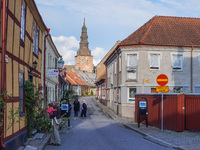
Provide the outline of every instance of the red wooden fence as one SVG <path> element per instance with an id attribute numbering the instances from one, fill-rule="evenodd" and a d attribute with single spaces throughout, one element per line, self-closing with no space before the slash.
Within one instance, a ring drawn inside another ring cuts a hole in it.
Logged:
<path id="1" fill-rule="evenodd" d="M 163 128 L 175 131 L 182 131 L 185 129 L 184 122 L 184 95 L 182 94 L 164 94 L 163 109 Z M 138 111 L 138 99 L 141 97 L 146 97 L 148 101 L 148 124 L 152 126 L 155 126 L 161 128 L 161 98 L 162 100 L 161 94 L 149 94 L 141 95 L 137 94 L 136 96 L 135 107 L 135 120 L 137 123 Z M 145 115 L 140 119 L 142 123 L 145 123 Z"/>
<path id="2" fill-rule="evenodd" d="M 200 131 L 200 95 L 185 95 L 185 119 L 186 125 L 185 123 L 185 128 L 189 130 Z"/>

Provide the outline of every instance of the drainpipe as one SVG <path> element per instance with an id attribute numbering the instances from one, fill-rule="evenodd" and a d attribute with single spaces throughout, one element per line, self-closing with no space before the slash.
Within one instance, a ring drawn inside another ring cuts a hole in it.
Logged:
<path id="1" fill-rule="evenodd" d="M 116 49 L 115 52 L 117 55 L 117 116 L 119 113 L 119 55 Z"/>
<path id="2" fill-rule="evenodd" d="M 1 62 L 1 91 L 2 93 L 5 92 L 6 88 L 5 89 L 5 85 L 6 77 L 5 79 L 6 68 L 5 68 L 6 66 L 5 61 L 6 45 L 6 0 L 3 0 L 2 18 L 2 47 Z M 1 141 L 0 143 L 2 148 L 5 149 L 6 149 L 6 145 L 4 143 L 4 135 L 3 137 L 4 133 L 4 109 L 3 111 L 2 119 L 3 121 L 3 125 L 1 129 Z M 0 5 L 1 7 L 1 3 Z"/>
<path id="3" fill-rule="evenodd" d="M 50 29 L 48 28 L 46 28 L 47 33 L 44 38 L 44 64 L 43 75 L 44 73 L 43 80 L 43 86 L 44 94 L 43 92 L 44 100 L 44 107 L 45 105 L 46 100 L 45 97 L 46 92 L 45 94 L 46 87 L 45 83 L 46 77 L 46 39 L 49 35 Z"/>
<path id="4" fill-rule="evenodd" d="M 193 49 L 194 47 L 192 43 L 191 52 L 191 93 L 193 93 Z"/>

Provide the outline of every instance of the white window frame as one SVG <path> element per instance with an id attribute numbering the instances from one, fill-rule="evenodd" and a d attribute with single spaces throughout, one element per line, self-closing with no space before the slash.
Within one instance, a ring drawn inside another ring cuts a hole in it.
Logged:
<path id="1" fill-rule="evenodd" d="M 184 59 L 183 53 L 173 53 L 171 54 L 172 66 L 172 70 L 175 71 L 182 71 L 183 69 L 183 57 Z M 174 57 L 175 56 L 180 56 L 181 58 L 180 57 L 181 63 L 180 65 L 182 66 L 174 66 L 174 59 L 173 61 Z M 179 67 L 180 67 L 180 68 L 179 69 Z"/>
<path id="2" fill-rule="evenodd" d="M 117 70 L 117 62 L 116 61 L 114 62 L 115 68 L 114 72 L 116 76 Z"/>
<path id="3" fill-rule="evenodd" d="M 160 70 L 160 63 L 161 57 L 161 53 L 151 52 L 150 52 L 148 56 L 149 56 L 150 70 Z M 152 55 L 157 55 L 158 57 L 158 63 L 157 61 L 158 65 L 157 66 L 153 66 L 151 62 L 152 62 Z"/>
<path id="4" fill-rule="evenodd" d="M 126 80 L 129 81 L 137 81 L 137 73 L 138 59 L 139 55 L 138 57 L 138 53 L 128 53 L 124 54 L 126 55 L 125 59 L 127 60 L 126 71 L 127 76 L 126 74 Z M 137 62 L 136 66 L 131 66 L 129 63 L 129 55 L 136 55 L 137 61 Z M 133 80 L 133 78 L 128 78 L 128 75 L 129 71 L 127 71 L 131 69 L 129 69 L 130 67 L 133 71 L 133 74 L 134 72 L 136 76 Z"/>
<path id="5" fill-rule="evenodd" d="M 25 7 L 23 3 L 21 6 L 21 27 L 20 31 L 21 29 L 20 37 L 23 42 L 25 42 Z"/>
<path id="6" fill-rule="evenodd" d="M 36 54 L 38 57 L 39 45 L 39 29 L 35 30 L 37 31 L 36 34 Z"/>
<path id="7" fill-rule="evenodd" d="M 35 53 L 35 49 L 36 47 L 35 42 L 36 44 L 36 37 L 35 39 L 36 35 L 35 37 L 36 33 L 36 24 L 34 22 L 33 29 L 33 53 Z"/>
<path id="8" fill-rule="evenodd" d="M 119 56 L 119 72 L 121 72 L 121 63 L 122 59 L 121 61 L 122 57 L 121 59 L 121 53 Z"/>
<path id="9" fill-rule="evenodd" d="M 127 87 L 127 99 L 128 103 L 135 103 L 135 97 L 133 98 L 130 97 L 130 88 L 136 89 L 134 90 L 136 91 L 134 95 L 137 93 L 137 88 L 135 87 Z"/>

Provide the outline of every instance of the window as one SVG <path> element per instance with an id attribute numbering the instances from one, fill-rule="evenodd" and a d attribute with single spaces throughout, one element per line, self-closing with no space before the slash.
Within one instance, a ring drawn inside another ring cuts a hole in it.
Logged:
<path id="1" fill-rule="evenodd" d="M 20 115 L 21 117 L 24 113 L 24 72 L 23 71 L 19 71 L 19 97 L 20 101 L 19 101 Z"/>
<path id="2" fill-rule="evenodd" d="M 58 62 L 57 58 L 55 58 L 55 69 L 59 68 L 57 66 L 57 62 Z"/>
<path id="3" fill-rule="evenodd" d="M 36 45 L 34 44 L 36 44 L 35 39 L 36 41 L 35 37 L 36 33 L 36 25 L 34 23 L 33 30 L 33 52 L 36 53 L 35 49 Z"/>
<path id="4" fill-rule="evenodd" d="M 174 71 L 178 71 L 182 70 L 182 65 L 183 55 L 181 54 L 172 54 L 172 67 Z"/>
<path id="5" fill-rule="evenodd" d="M 131 102 L 135 102 L 135 98 L 136 88 L 130 87 L 132 88 L 128 88 L 128 101 Z"/>
<path id="6" fill-rule="evenodd" d="M 36 24 L 34 24 L 33 29 L 33 51 L 38 57 L 39 43 L 39 29 L 37 29 Z"/>
<path id="7" fill-rule="evenodd" d="M 24 42 L 25 40 L 25 7 L 22 3 L 21 14 L 21 35 L 20 36 L 22 41 Z"/>
<path id="8" fill-rule="evenodd" d="M 117 62 L 116 61 L 114 62 L 115 68 L 115 75 L 117 72 Z"/>
<path id="9" fill-rule="evenodd" d="M 113 63 L 111 64 L 110 73 L 110 83 L 113 84 Z"/>
<path id="10" fill-rule="evenodd" d="M 57 102 L 57 83 L 55 86 L 55 99 Z"/>
<path id="11" fill-rule="evenodd" d="M 128 57 L 127 64 L 127 80 L 136 80 L 137 66 L 137 54 L 128 54 L 127 57 Z"/>
<path id="12" fill-rule="evenodd" d="M 160 65 L 160 54 L 150 54 L 150 69 L 153 70 L 158 70 Z"/>
<path id="13" fill-rule="evenodd" d="M 38 55 L 39 45 L 39 29 L 37 29 L 36 40 L 36 55 Z"/>
<path id="14" fill-rule="evenodd" d="M 119 72 L 121 72 L 121 53 L 119 56 Z"/>
<path id="15" fill-rule="evenodd" d="M 181 93 L 181 92 L 183 88 L 184 87 L 182 87 L 176 86 L 178 87 L 173 87 L 173 93 Z"/>

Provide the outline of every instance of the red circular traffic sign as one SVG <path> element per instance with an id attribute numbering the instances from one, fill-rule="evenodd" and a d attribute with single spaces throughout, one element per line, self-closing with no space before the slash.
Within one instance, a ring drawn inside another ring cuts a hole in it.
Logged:
<path id="1" fill-rule="evenodd" d="M 165 86 L 168 82 L 168 77 L 164 74 L 160 74 L 157 78 L 157 80 L 156 80 L 159 85 L 161 86 Z"/>

